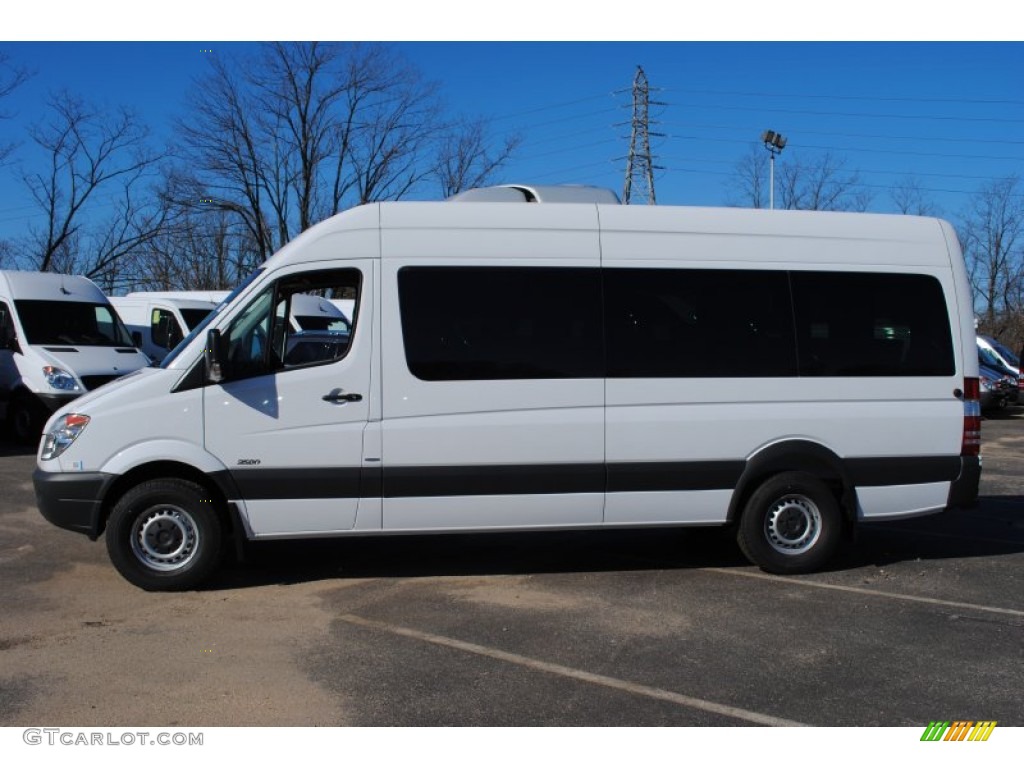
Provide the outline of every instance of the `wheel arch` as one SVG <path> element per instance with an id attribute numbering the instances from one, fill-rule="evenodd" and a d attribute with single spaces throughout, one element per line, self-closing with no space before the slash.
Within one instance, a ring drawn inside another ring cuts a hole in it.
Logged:
<path id="1" fill-rule="evenodd" d="M 790 439 L 771 444 L 760 449 L 749 457 L 733 493 L 727 515 L 727 522 L 733 524 L 738 521 L 749 498 L 769 477 L 786 472 L 804 472 L 818 477 L 830 487 L 835 495 L 845 521 L 850 525 L 855 521 L 857 508 L 856 491 L 842 460 L 836 453 L 819 443 L 804 439 Z"/>
<path id="2" fill-rule="evenodd" d="M 234 536 L 244 530 L 236 510 L 229 503 L 229 499 L 239 497 L 232 487 L 226 487 L 230 477 L 227 472 L 208 473 L 190 464 L 181 461 L 164 459 L 138 465 L 119 475 L 112 481 L 103 498 L 95 528 L 96 537 L 103 533 L 112 510 L 122 496 L 132 488 L 146 481 L 163 478 L 173 478 L 191 481 L 210 492 L 227 535 Z"/>

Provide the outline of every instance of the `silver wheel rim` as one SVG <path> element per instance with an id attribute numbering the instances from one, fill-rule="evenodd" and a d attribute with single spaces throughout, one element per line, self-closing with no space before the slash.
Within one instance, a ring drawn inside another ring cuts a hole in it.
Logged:
<path id="1" fill-rule="evenodd" d="M 821 514 L 816 504 L 808 497 L 797 494 L 791 494 L 778 499 L 769 510 L 765 520 L 765 535 L 768 542 L 775 551 L 785 555 L 799 555 L 807 552 L 815 545 L 821 534 L 822 521 Z"/>
<path id="2" fill-rule="evenodd" d="M 131 529 L 131 548 L 135 557 L 148 568 L 164 572 L 179 570 L 185 567 L 196 557 L 200 541 L 198 529 L 192 516 L 182 508 L 171 505 L 161 505 L 152 508 L 137 517 Z"/>

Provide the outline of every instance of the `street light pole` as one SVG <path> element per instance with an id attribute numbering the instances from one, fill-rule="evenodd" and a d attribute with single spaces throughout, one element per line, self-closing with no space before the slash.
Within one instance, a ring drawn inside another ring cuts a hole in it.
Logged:
<path id="1" fill-rule="evenodd" d="M 766 130 L 762 135 L 761 139 L 765 147 L 770 152 L 770 209 L 774 210 L 774 163 L 776 154 L 780 153 L 786 145 L 786 139 L 782 135 L 771 130 Z"/>

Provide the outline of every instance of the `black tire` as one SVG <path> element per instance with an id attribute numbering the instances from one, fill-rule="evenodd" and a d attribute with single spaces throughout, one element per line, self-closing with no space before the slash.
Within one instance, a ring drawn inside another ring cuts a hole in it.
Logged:
<path id="1" fill-rule="evenodd" d="M 843 525 L 839 504 L 831 489 L 816 476 L 800 472 L 785 472 L 768 479 L 751 495 L 744 508 L 738 527 L 737 541 L 745 556 L 753 563 L 769 573 L 790 574 L 811 572 L 822 568 L 835 553 L 842 539 Z"/>
<path id="2" fill-rule="evenodd" d="M 176 591 L 193 589 L 209 577 L 220 563 L 223 536 L 221 518 L 211 496 L 202 486 L 186 480 L 167 478 L 144 482 L 125 493 L 115 505 L 107 523 L 105 538 L 110 559 L 119 572 L 131 583 L 148 591 Z"/>
<path id="3" fill-rule="evenodd" d="M 32 397 L 24 394 L 15 396 L 10 403 L 8 414 L 8 427 L 11 435 L 16 442 L 22 445 L 37 445 L 47 418 L 47 413 L 44 407 Z"/>

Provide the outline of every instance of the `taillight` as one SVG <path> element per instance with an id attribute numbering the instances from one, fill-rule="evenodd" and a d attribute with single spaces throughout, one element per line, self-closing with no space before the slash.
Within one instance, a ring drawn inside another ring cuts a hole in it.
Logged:
<path id="1" fill-rule="evenodd" d="M 964 417 L 961 456 L 980 456 L 981 438 L 981 417 L 980 394 L 980 383 L 978 378 L 964 378 L 964 384 L 963 405 L 964 409 Z"/>

